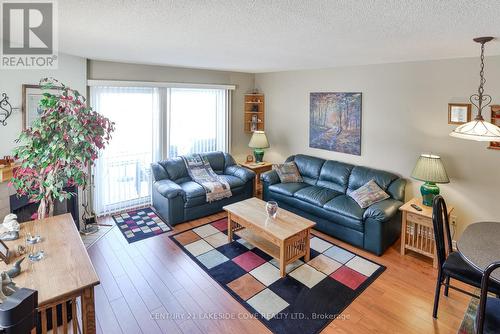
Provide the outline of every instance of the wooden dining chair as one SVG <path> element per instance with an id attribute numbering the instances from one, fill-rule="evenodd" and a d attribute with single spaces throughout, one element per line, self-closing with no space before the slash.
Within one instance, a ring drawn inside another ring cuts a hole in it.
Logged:
<path id="1" fill-rule="evenodd" d="M 481 293 L 479 305 L 477 312 L 475 326 L 477 334 L 491 334 L 495 333 L 498 334 L 500 330 L 500 300 L 497 295 L 496 297 L 488 297 L 488 293 L 490 282 L 490 276 L 493 271 L 500 267 L 500 262 L 494 262 L 487 267 L 483 275 L 481 285 Z"/>
<path id="2" fill-rule="evenodd" d="M 481 288 L 482 272 L 476 269 L 466 262 L 458 252 L 454 252 L 452 246 L 452 242 L 446 204 L 442 196 L 438 195 L 433 199 L 433 213 L 432 217 L 436 247 L 436 254 L 438 262 L 438 274 L 435 293 L 433 312 L 433 317 L 437 318 L 438 309 L 441 287 L 444 286 L 444 295 L 448 296 L 449 288 L 479 299 L 479 296 L 450 284 L 452 278 L 477 288 Z M 500 284 L 490 280 L 488 286 L 488 290 L 496 295 L 500 295 Z"/>

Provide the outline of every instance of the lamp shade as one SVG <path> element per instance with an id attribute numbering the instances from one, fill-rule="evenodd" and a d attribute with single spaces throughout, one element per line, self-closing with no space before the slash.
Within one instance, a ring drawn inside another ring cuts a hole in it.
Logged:
<path id="1" fill-rule="evenodd" d="M 481 119 L 477 119 L 457 127 L 454 131 L 450 133 L 450 136 L 465 139 L 479 141 L 500 141 L 500 128 L 493 124 L 485 121 Z"/>
<path id="2" fill-rule="evenodd" d="M 254 131 L 248 146 L 251 148 L 261 149 L 266 148 L 270 146 L 267 138 L 264 131 Z"/>
<path id="3" fill-rule="evenodd" d="M 418 180 L 426 182 L 441 183 L 448 183 L 450 182 L 441 160 L 439 156 L 428 154 L 422 154 L 419 158 L 415 167 L 412 173 L 412 177 Z"/>

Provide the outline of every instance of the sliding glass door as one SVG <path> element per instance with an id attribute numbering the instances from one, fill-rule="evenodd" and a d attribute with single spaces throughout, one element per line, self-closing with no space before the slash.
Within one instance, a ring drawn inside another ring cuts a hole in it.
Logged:
<path id="1" fill-rule="evenodd" d="M 152 162 L 177 156 L 218 150 L 226 152 L 228 148 L 229 134 L 228 125 L 229 91 L 224 89 L 179 88 L 163 87 L 121 87 L 91 86 L 91 104 L 94 109 L 116 123 L 112 139 L 109 146 L 102 152 L 93 169 L 94 179 L 94 211 L 99 215 L 107 214 L 149 204 L 151 200 L 152 179 L 150 166 Z"/>
<path id="2" fill-rule="evenodd" d="M 158 143 L 159 139 L 158 123 L 159 105 L 158 91 L 154 88 L 138 87 L 91 87 L 91 99 L 93 108 L 115 122 L 115 131 L 108 147 L 101 152 L 94 169 L 94 210 L 100 215 L 123 210 L 129 208 L 149 204 L 151 193 L 151 163 L 159 159 Z"/>

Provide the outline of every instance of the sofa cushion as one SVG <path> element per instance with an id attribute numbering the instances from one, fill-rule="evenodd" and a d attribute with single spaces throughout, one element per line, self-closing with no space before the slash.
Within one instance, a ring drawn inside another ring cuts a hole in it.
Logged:
<path id="1" fill-rule="evenodd" d="M 382 190 L 374 180 L 370 180 L 369 182 L 357 189 L 349 193 L 349 196 L 354 199 L 359 206 L 364 209 L 374 204 L 382 201 L 390 197 L 384 190 Z"/>
<path id="2" fill-rule="evenodd" d="M 304 182 L 308 183 L 314 186 L 319 177 L 320 173 L 322 167 L 326 160 L 319 158 L 300 154 L 293 157 L 293 160 L 296 164 L 300 173 L 304 180 Z"/>
<path id="3" fill-rule="evenodd" d="M 303 182 L 303 180 L 301 176 L 295 163 L 296 162 L 290 161 L 292 162 L 287 162 L 283 164 L 276 164 L 272 167 L 277 173 L 282 184 L 283 183 L 292 183 Z"/>
<path id="4" fill-rule="evenodd" d="M 181 157 L 176 157 L 171 159 L 159 162 L 159 164 L 163 166 L 168 175 L 169 179 L 177 183 L 181 183 L 186 182 L 192 180 L 189 176 L 184 162 Z"/>
<path id="5" fill-rule="evenodd" d="M 340 225 L 356 231 L 363 232 L 364 230 L 364 222 L 326 209 L 299 199 L 298 198 L 276 193 L 270 193 L 268 200 L 277 200 L 281 207 L 282 204 L 295 208 L 291 211 L 300 214 L 301 211 L 329 221 L 332 226 Z M 314 218 L 308 218 L 314 221 Z"/>
<path id="6" fill-rule="evenodd" d="M 326 161 L 321 169 L 320 175 L 316 185 L 326 187 L 334 190 L 340 192 L 345 193 L 347 188 L 350 174 L 354 166 L 349 164 L 344 163 L 335 161 Z"/>
<path id="7" fill-rule="evenodd" d="M 385 192 L 391 183 L 399 177 L 392 173 L 375 169 L 359 166 L 357 166 L 352 169 L 349 179 L 349 183 L 348 185 L 347 194 L 359 188 L 368 182 L 373 179 Z"/>
<path id="8" fill-rule="evenodd" d="M 201 196 L 206 196 L 206 192 L 204 188 L 199 184 L 193 181 L 189 181 L 179 184 L 182 189 L 184 190 L 186 198 L 189 198 Z"/>
<path id="9" fill-rule="evenodd" d="M 193 181 L 183 182 L 179 185 L 185 193 L 185 204 L 184 206 L 188 208 L 197 206 L 202 205 L 207 203 L 206 198 L 206 192 L 204 188 L 199 184 Z M 232 196 L 240 194 L 245 188 L 244 186 L 245 184 L 242 180 L 236 177 L 229 175 L 220 175 L 220 177 L 226 180 L 231 188 Z"/>
<path id="10" fill-rule="evenodd" d="M 229 185 L 231 189 L 242 186 L 245 184 L 245 181 L 242 179 L 238 177 L 231 175 L 219 175 L 219 177 L 225 180 Z"/>
<path id="11" fill-rule="evenodd" d="M 206 196 L 206 192 L 204 188 L 200 184 L 193 181 L 189 181 L 180 184 L 179 186 L 184 190 L 186 198 L 189 198 L 201 196 Z M 234 176 L 228 175 L 219 175 L 219 177 L 227 181 L 231 189 L 243 186 L 244 182 L 239 178 Z"/>
<path id="12" fill-rule="evenodd" d="M 323 206 L 327 210 L 332 211 L 340 214 L 360 221 L 363 219 L 363 215 L 365 210 L 360 207 L 352 198 L 347 195 L 341 195 L 336 197 L 328 202 Z"/>
<path id="13" fill-rule="evenodd" d="M 220 152 L 216 151 L 218 152 L 209 152 L 200 154 L 203 156 L 206 156 L 209 163 L 211 167 L 217 174 L 221 174 L 224 170 L 225 161 L 224 152 Z"/>
<path id="14" fill-rule="evenodd" d="M 294 197 L 315 205 L 322 207 L 325 203 L 337 196 L 342 195 L 342 193 L 331 189 L 317 186 L 309 186 L 298 191 L 294 193 Z"/>
<path id="15" fill-rule="evenodd" d="M 277 183 L 279 184 L 274 184 L 268 187 L 270 191 L 289 196 L 293 196 L 295 192 L 299 191 L 301 189 L 310 186 L 306 183 Z"/>

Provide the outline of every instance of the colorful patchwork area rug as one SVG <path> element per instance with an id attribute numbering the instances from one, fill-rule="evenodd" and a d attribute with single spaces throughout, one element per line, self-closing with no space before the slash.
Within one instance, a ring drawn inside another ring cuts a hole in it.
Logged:
<path id="1" fill-rule="evenodd" d="M 318 333 L 332 321 L 338 319 L 349 320 L 349 314 L 343 313 L 344 309 L 373 282 L 384 271 L 385 267 L 316 236 L 312 236 L 310 241 L 311 249 L 311 260 L 306 263 L 299 260 L 287 266 L 287 276 L 280 278 L 279 262 L 238 236 L 230 244 L 227 237 L 227 218 L 219 220 L 170 236 L 173 241 L 230 294 L 274 333 L 299 333 L 303 334 Z"/>
<path id="2" fill-rule="evenodd" d="M 131 243 L 170 231 L 171 231 L 171 227 L 161 220 L 161 219 L 151 207 L 147 207 L 113 215 L 113 219 L 127 241 Z"/>

